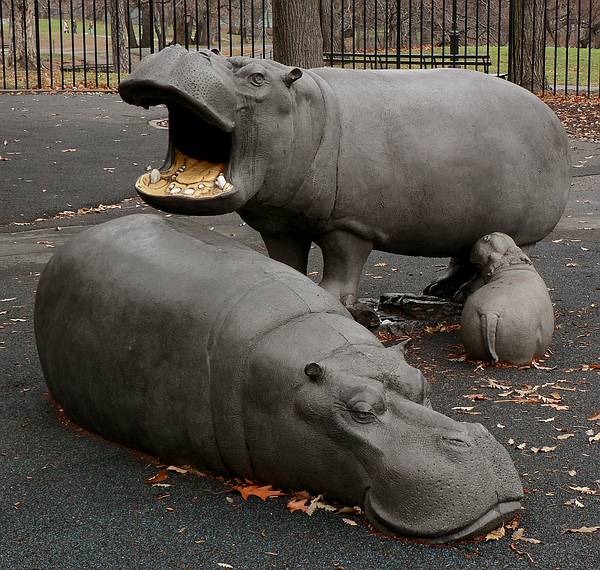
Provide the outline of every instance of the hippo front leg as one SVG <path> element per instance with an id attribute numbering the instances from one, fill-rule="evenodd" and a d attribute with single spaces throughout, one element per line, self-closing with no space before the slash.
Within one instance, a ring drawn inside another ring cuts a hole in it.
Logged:
<path id="1" fill-rule="evenodd" d="M 269 235 L 261 233 L 262 238 L 267 248 L 269 256 L 273 259 L 283 263 L 304 274 L 307 272 L 308 258 L 311 244 L 311 240 L 303 236 L 287 234 L 283 235 Z"/>
<path id="2" fill-rule="evenodd" d="M 363 267 L 372 249 L 372 243 L 353 234 L 343 231 L 332 231 L 319 236 L 317 242 L 323 253 L 323 278 L 320 284 L 324 289 L 337 296 L 346 307 L 354 306 L 358 299 L 358 287 Z"/>

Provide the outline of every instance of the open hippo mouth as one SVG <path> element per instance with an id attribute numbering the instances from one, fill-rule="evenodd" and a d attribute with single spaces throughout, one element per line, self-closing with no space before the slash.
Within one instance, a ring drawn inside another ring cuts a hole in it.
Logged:
<path id="1" fill-rule="evenodd" d="M 365 502 L 365 514 L 377 529 L 386 534 L 418 538 L 432 544 L 439 543 L 445 543 L 482 535 L 498 527 L 503 523 L 513 518 L 521 509 L 521 504 L 519 500 L 499 502 L 485 513 L 468 524 L 449 533 L 433 535 L 428 536 L 388 520 L 379 508 L 372 501 L 368 492 Z"/>
<path id="2" fill-rule="evenodd" d="M 162 167 L 138 176 L 135 186 L 141 197 L 149 204 L 162 210 L 179 214 L 206 215 L 233 211 L 243 199 L 243 193 L 234 184 L 233 160 L 236 99 L 231 64 L 222 56 L 206 50 L 190 52 L 180 46 L 172 46 L 145 58 L 129 77 L 119 83 L 119 93 L 125 102 L 146 108 L 165 103 L 169 112 L 169 147 L 167 157 Z"/>
<path id="3" fill-rule="evenodd" d="M 236 190 L 231 182 L 230 168 L 232 140 L 231 133 L 223 129 L 224 125 L 219 125 L 214 117 L 206 117 L 199 108 L 193 109 L 172 99 L 165 101 L 169 111 L 169 149 L 167 157 L 162 167 L 141 175 L 137 180 L 135 186 L 140 195 L 151 204 L 176 213 L 195 213 L 196 206 L 187 202 L 210 200 L 227 197 L 233 194 Z"/>

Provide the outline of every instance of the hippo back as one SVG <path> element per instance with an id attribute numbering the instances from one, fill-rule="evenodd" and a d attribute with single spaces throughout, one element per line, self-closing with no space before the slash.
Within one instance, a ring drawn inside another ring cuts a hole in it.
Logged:
<path id="1" fill-rule="evenodd" d="M 72 240 L 53 257 L 40 278 L 36 301 L 35 324 L 38 349 L 46 381 L 54 398 L 61 404 L 69 417 L 94 432 L 173 461 L 190 462 L 221 472 L 229 471 L 222 461 L 214 427 L 234 432 L 242 428 L 237 410 L 241 405 L 244 364 L 249 347 L 271 330 L 299 316 L 312 313 L 332 313 L 347 317 L 347 312 L 335 298 L 297 272 L 254 251 L 211 232 L 199 229 L 192 220 L 171 220 L 151 215 L 137 215 L 115 220 L 86 231 Z"/>

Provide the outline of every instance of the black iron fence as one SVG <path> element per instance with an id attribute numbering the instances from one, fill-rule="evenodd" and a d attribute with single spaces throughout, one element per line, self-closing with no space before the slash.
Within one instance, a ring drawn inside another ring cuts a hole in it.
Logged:
<path id="1" fill-rule="evenodd" d="M 532 90 L 596 95 L 600 86 L 600 0 L 321 0 L 321 29 L 323 40 L 324 65 L 357 68 L 413 68 L 464 67 L 500 76 L 521 84 Z M 260 58 L 272 58 L 272 12 L 269 0 L 0 0 L 0 89 L 94 89 L 115 86 L 143 56 L 176 42 L 190 49 L 217 48 L 226 55 L 247 55 Z"/>

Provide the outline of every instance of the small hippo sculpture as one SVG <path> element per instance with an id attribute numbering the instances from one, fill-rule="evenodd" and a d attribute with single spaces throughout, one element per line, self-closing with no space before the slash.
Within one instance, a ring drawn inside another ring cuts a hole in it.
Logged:
<path id="1" fill-rule="evenodd" d="M 569 143 L 563 127 L 552 111 L 538 98 L 515 84 L 481 73 L 455 69 L 417 70 L 344 70 L 329 68 L 302 70 L 271 61 L 242 57 L 225 57 L 207 50 L 189 51 L 177 45 L 148 56 L 118 87 L 125 102 L 143 106 L 166 104 L 169 114 L 169 152 L 164 165 L 140 176 L 135 189 L 151 205 L 170 213 L 208 215 L 235 211 L 262 236 L 271 257 L 305 273 L 311 241 L 319 245 L 325 258 L 322 286 L 350 306 L 355 303 L 363 266 L 372 249 L 406 255 L 452 257 L 449 271 L 424 292 L 449 297 L 476 272 L 468 260 L 471 247 L 483 235 L 496 230 L 509 234 L 522 246 L 534 244 L 552 231 L 564 211 L 570 186 Z"/>
<path id="2" fill-rule="evenodd" d="M 55 254 L 40 277 L 35 308 L 35 329 L 41 364 L 50 392 L 74 421 L 107 438 L 156 455 L 171 463 L 194 466 L 221 474 L 268 482 L 283 488 L 313 490 L 350 505 L 361 505 L 370 521 L 380 530 L 444 542 L 484 532 L 518 512 L 523 489 L 508 453 L 481 425 L 457 422 L 428 407 L 427 384 L 420 372 L 406 363 L 401 349 L 384 347 L 372 334 L 353 320 L 338 299 L 292 269 L 228 239 L 198 228 L 194 221 L 166 219 L 153 215 L 135 215 L 108 222 L 80 234 Z"/>
<path id="3" fill-rule="evenodd" d="M 554 314 L 553 307 L 546 285 L 533 266 L 530 260 L 508 235 L 499 232 L 495 232 L 479 239 L 471 251 L 471 262 L 480 269 L 480 277 L 484 284 L 467 298 L 461 317 L 462 326 L 461 333 L 468 356 L 473 359 L 490 360 L 494 364 L 501 362 L 529 365 L 536 356 L 542 356 L 550 344 L 554 329 Z"/>

